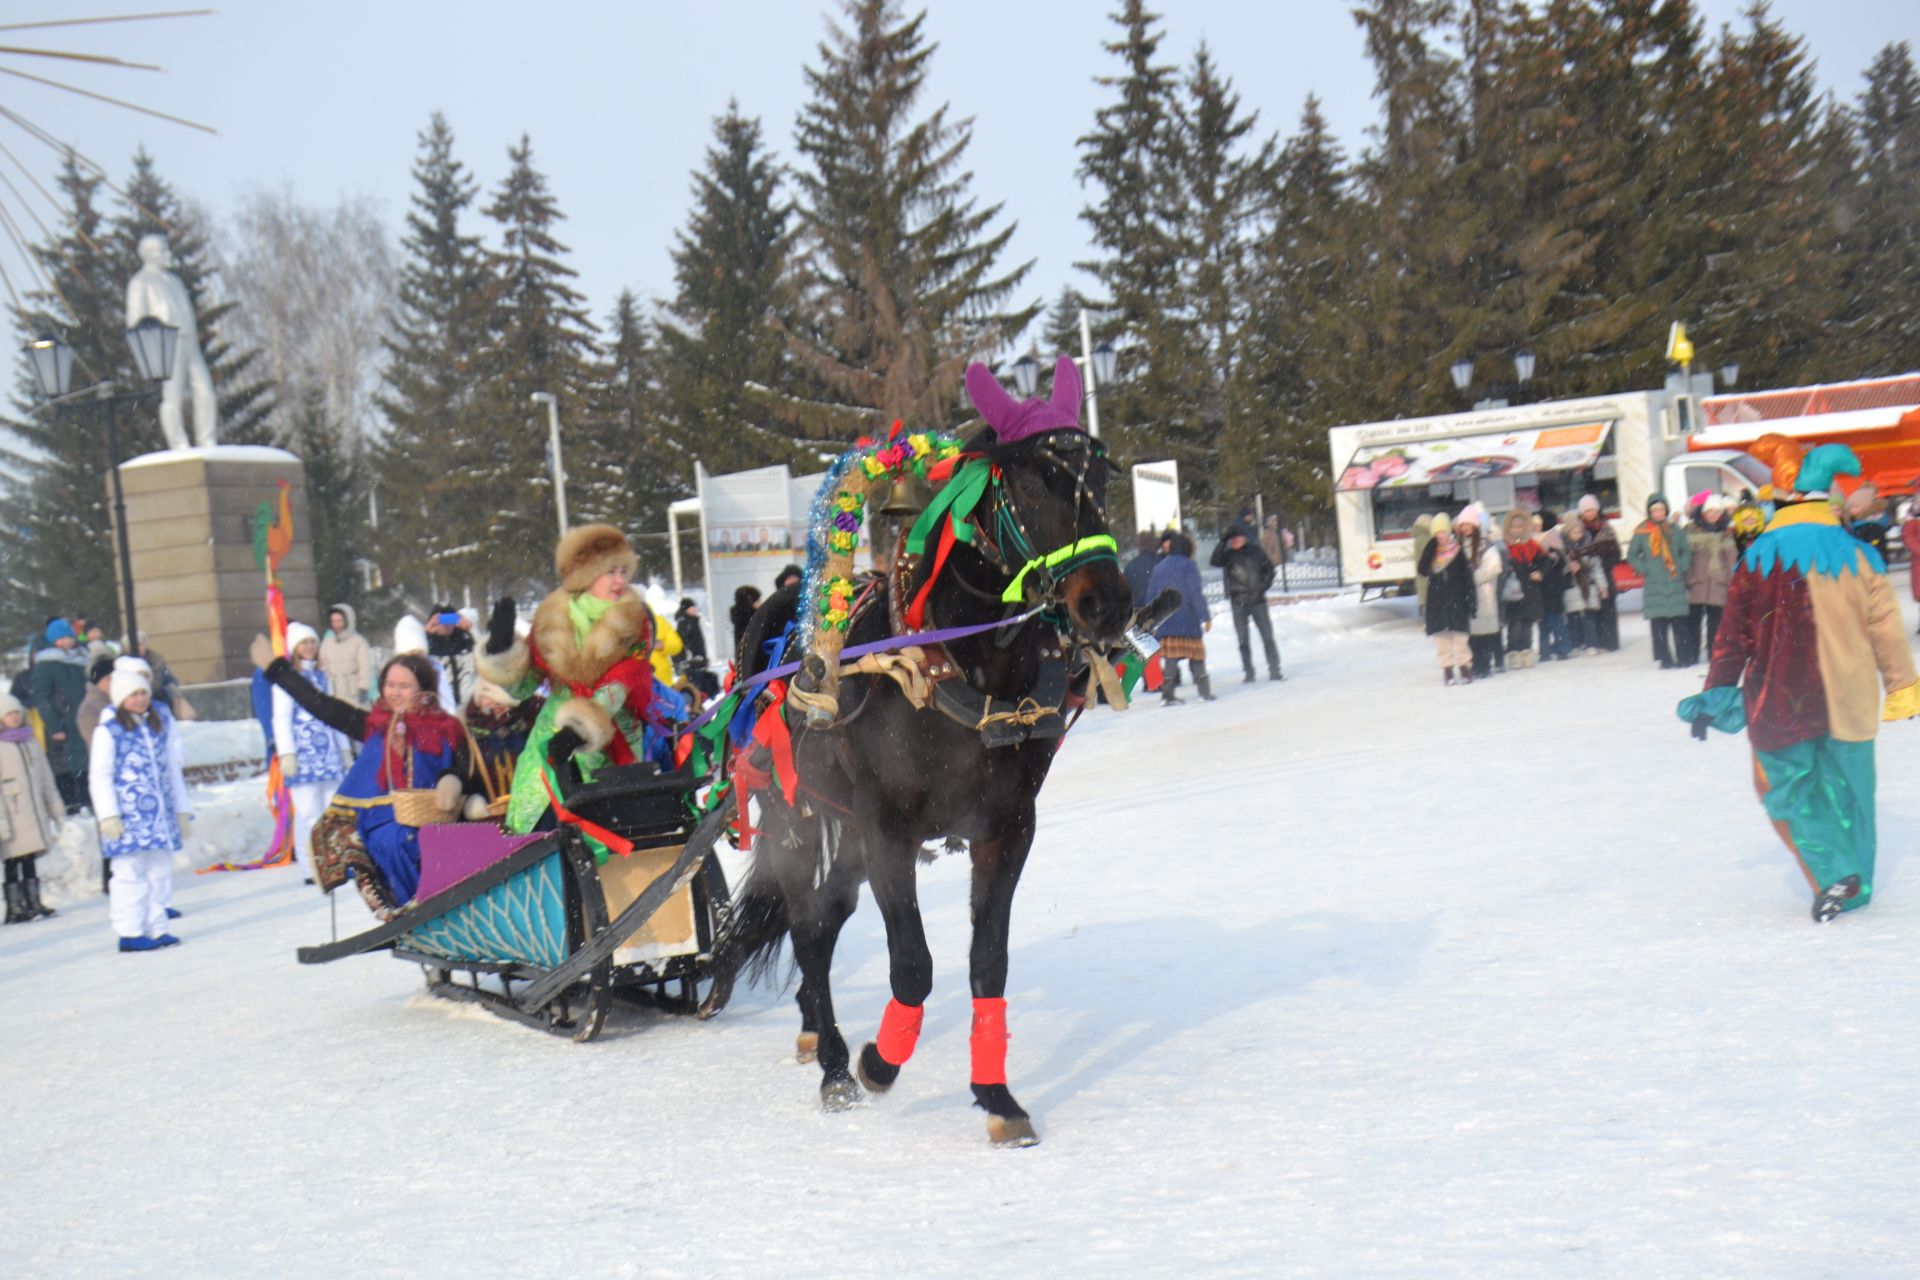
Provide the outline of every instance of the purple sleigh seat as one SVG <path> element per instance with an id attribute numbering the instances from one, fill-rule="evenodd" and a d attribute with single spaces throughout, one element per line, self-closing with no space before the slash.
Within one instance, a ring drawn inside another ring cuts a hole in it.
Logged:
<path id="1" fill-rule="evenodd" d="M 511 835 L 504 833 L 489 822 L 425 825 L 417 830 L 421 856 L 421 876 L 415 900 L 422 902 L 501 860 L 526 845 L 542 838 L 539 834 Z"/>

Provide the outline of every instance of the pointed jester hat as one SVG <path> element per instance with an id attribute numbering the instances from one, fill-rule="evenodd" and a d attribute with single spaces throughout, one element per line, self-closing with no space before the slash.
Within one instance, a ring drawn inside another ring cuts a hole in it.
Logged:
<path id="1" fill-rule="evenodd" d="M 1082 383 L 1072 357 L 1061 356 L 1056 364 L 1051 398 L 1017 401 L 998 381 L 986 365 L 976 362 L 967 366 L 965 385 L 971 402 L 991 429 L 998 444 L 1009 445 L 1034 436 L 1057 430 L 1080 430 L 1079 413 L 1082 397 Z"/>

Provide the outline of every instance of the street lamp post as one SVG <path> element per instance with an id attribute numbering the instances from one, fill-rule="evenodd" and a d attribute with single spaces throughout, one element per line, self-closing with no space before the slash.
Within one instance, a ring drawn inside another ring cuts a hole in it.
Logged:
<path id="1" fill-rule="evenodd" d="M 1085 402 L 1088 413 L 1088 434 L 1095 439 L 1100 439 L 1098 390 L 1114 380 L 1117 356 L 1111 345 L 1104 341 L 1097 347 L 1092 346 L 1089 314 L 1084 308 L 1079 311 L 1079 324 L 1082 343 L 1082 355 L 1078 362 L 1085 385 Z M 1023 397 L 1031 398 L 1038 388 L 1039 362 L 1030 351 L 1014 362 L 1011 368 L 1016 387 Z"/>
<path id="2" fill-rule="evenodd" d="M 551 392 L 533 392 L 530 398 L 533 403 L 545 403 L 548 413 L 550 465 L 555 493 L 557 517 L 560 536 L 566 536 L 569 523 L 559 421 L 557 411 L 557 399 Z"/>
<path id="3" fill-rule="evenodd" d="M 1516 380 L 1505 399 L 1493 395 L 1474 404 L 1476 410 L 1505 407 L 1521 396 L 1532 379 L 1536 370 L 1537 358 L 1530 349 L 1521 349 L 1513 355 L 1513 366 Z M 1450 366 L 1449 373 L 1456 390 L 1464 396 L 1468 394 L 1472 386 L 1475 367 L 1472 358 L 1463 356 Z M 1503 390 L 1498 384 L 1488 389 L 1495 392 Z"/>
<path id="4" fill-rule="evenodd" d="M 139 637 L 125 504 L 120 473 L 120 452 L 117 434 L 117 409 L 121 404 L 139 401 L 157 393 L 173 367 L 177 329 L 149 316 L 124 334 L 141 375 L 151 386 L 114 395 L 111 382 L 103 381 L 77 394 L 70 390 L 74 354 L 71 347 L 49 333 L 30 341 L 25 349 L 47 408 L 57 408 L 87 393 L 106 410 L 106 439 L 118 556 L 122 583 L 125 637 L 130 655 L 139 656 Z"/>

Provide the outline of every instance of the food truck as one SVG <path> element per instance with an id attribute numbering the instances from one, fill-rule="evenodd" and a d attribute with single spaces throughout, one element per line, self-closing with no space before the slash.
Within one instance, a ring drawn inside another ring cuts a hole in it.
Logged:
<path id="1" fill-rule="evenodd" d="M 1665 492 L 1676 507 L 1704 489 L 1735 498 L 1768 482 L 1768 468 L 1737 448 L 1687 452 L 1688 405 L 1665 390 L 1575 399 L 1332 428 L 1329 441 L 1343 573 L 1347 582 L 1384 595 L 1411 590 L 1415 574 L 1415 523 L 1423 514 L 1455 513 L 1469 501 L 1479 500 L 1496 522 L 1513 508 L 1564 513 L 1586 493 L 1594 494 L 1625 545 L 1652 492 Z"/>

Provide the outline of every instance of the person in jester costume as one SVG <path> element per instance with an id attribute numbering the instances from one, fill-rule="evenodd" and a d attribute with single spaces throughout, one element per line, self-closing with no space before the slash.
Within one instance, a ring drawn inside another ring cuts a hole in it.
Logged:
<path id="1" fill-rule="evenodd" d="M 1764 531 L 1743 554 L 1731 580 L 1704 692 L 1682 700 L 1677 711 L 1702 741 L 1710 728 L 1748 733 L 1754 756 L 1755 785 L 1765 811 L 1807 877 L 1814 896 L 1812 918 L 1818 924 L 1868 904 L 1872 896 L 1876 846 L 1874 740 L 1880 722 L 1920 715 L 1920 687 L 1899 608 L 1887 583 L 1883 558 L 1842 528 L 1828 497 L 1838 475 L 1860 475 L 1860 462 L 1846 446 L 1824 444 L 1807 451 L 1788 437 L 1769 435 L 1756 442 L 1752 452 L 1773 466 L 1778 508 Z"/>
<path id="2" fill-rule="evenodd" d="M 628 585 L 638 562 L 626 536 L 611 526 L 596 523 L 571 530 L 556 546 L 555 567 L 561 585 L 536 608 L 528 637 L 516 638 L 514 602 L 505 597 L 494 606 L 485 650 L 477 660 L 477 672 L 518 700 L 532 695 L 544 680 L 551 689 L 519 758 L 503 826 L 513 834 L 533 831 L 570 781 L 554 777 L 550 756 L 569 759 L 586 782 L 607 765 L 631 764 L 640 758 L 655 676 L 649 658 L 654 642 L 653 618 L 643 598 Z"/>

